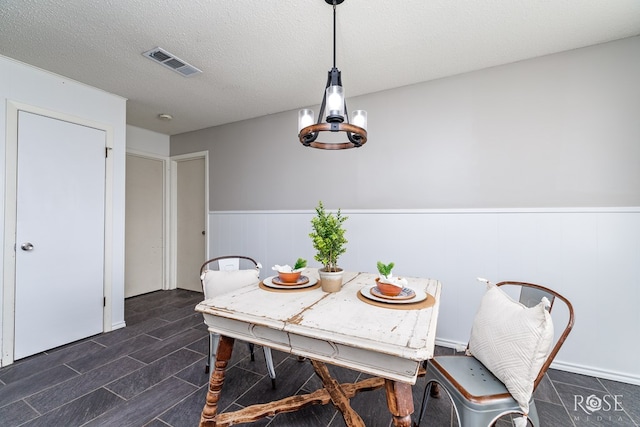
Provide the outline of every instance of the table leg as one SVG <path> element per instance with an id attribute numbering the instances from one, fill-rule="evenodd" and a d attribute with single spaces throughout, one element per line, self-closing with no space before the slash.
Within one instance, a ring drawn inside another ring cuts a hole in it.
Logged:
<path id="1" fill-rule="evenodd" d="M 233 349 L 234 339 L 229 337 L 220 336 L 220 339 L 216 356 L 215 367 L 210 379 L 209 389 L 206 398 L 206 402 L 201 415 L 199 427 L 216 426 L 217 407 L 225 376 L 225 371 Z"/>
<path id="2" fill-rule="evenodd" d="M 341 385 L 335 379 L 331 377 L 329 372 L 325 364 L 319 361 L 311 360 L 313 366 L 316 373 L 322 381 L 325 389 L 329 394 L 333 403 L 340 411 L 343 415 L 346 425 L 350 427 L 366 427 L 362 419 L 351 407 L 349 402 L 352 395 L 346 394 Z"/>
<path id="3" fill-rule="evenodd" d="M 414 411 L 412 391 L 411 385 L 406 383 L 385 379 L 385 387 L 388 407 L 393 417 L 393 425 L 396 427 L 411 427 L 412 424 L 411 415 Z"/>

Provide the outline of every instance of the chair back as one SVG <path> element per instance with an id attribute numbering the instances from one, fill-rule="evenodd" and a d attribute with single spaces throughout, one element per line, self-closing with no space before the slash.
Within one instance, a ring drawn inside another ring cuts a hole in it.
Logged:
<path id="1" fill-rule="evenodd" d="M 214 295 L 236 288 L 259 282 L 259 264 L 253 259 L 247 256 L 235 255 L 227 255 L 213 258 L 203 263 L 200 269 L 200 278 L 205 299 L 210 298 Z"/>
<path id="2" fill-rule="evenodd" d="M 200 269 L 201 276 L 206 270 L 236 270 L 241 269 L 258 268 L 258 262 L 249 257 L 240 255 L 228 255 L 224 256 L 220 256 L 210 259 L 203 263 Z M 230 267 L 235 264 L 235 269 Z"/>
<path id="3" fill-rule="evenodd" d="M 545 296 L 551 304 L 548 310 L 550 314 L 554 306 L 554 302 L 558 300 L 565 304 L 568 314 L 568 318 L 564 329 L 557 339 L 548 356 L 541 368 L 534 382 L 534 390 L 536 389 L 570 332 L 574 324 L 574 313 L 572 305 L 565 297 L 555 291 L 540 285 L 523 282 L 506 281 L 495 284 L 497 286 L 513 286 L 520 287 L 520 293 L 519 302 L 527 307 L 533 307 L 540 303 L 541 299 Z"/>

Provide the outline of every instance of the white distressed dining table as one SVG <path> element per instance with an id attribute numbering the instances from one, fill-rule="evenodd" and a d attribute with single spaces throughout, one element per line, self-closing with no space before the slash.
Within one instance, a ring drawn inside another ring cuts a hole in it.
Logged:
<path id="1" fill-rule="evenodd" d="M 411 385 L 415 384 L 422 361 L 433 357 L 441 287 L 439 280 L 407 277 L 409 288 L 424 291 L 435 300 L 431 307 L 412 309 L 387 308 L 367 303 L 365 299 L 358 296 L 360 290 L 375 283 L 376 274 L 368 273 L 345 272 L 341 291 L 326 294 L 319 287 L 277 292 L 256 283 L 207 299 L 196 306 L 196 311 L 202 312 L 209 331 L 220 334 L 220 341 L 205 403 L 201 416 L 200 426 L 224 426 L 255 421 L 278 413 L 294 411 L 311 404 L 333 404 L 341 411 L 347 426 L 364 426 L 362 419 L 349 405 L 349 399 L 359 392 L 385 387 L 388 407 L 395 426 L 411 427 L 411 415 L 414 411 Z M 217 405 L 223 386 L 226 368 L 231 355 L 235 338 L 310 359 L 316 373 L 322 381 L 324 387 L 310 394 L 293 396 L 273 402 L 252 405 L 237 411 L 218 413 Z M 325 363 L 331 364 L 363 372 L 374 376 L 356 383 L 340 384 L 330 376 Z M 305 269 L 302 274 L 314 279 L 318 278 L 317 269 Z"/>

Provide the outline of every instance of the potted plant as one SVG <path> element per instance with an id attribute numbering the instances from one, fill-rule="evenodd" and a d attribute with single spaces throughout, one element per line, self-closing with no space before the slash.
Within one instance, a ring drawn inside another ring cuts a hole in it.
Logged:
<path id="1" fill-rule="evenodd" d="M 385 264 L 378 260 L 377 265 L 379 276 L 376 280 L 376 286 L 381 293 L 387 296 L 396 296 L 400 294 L 407 283 L 406 279 L 398 277 L 393 277 L 392 270 L 395 265 L 393 262 Z"/>
<path id="2" fill-rule="evenodd" d="M 313 246 L 316 252 L 313 258 L 324 266 L 319 271 L 322 289 L 326 292 L 334 292 L 339 291 L 342 285 L 342 278 L 343 270 L 336 265 L 339 257 L 346 252 L 346 246 L 347 241 L 344 235 L 346 230 L 343 227 L 343 223 L 349 218 L 342 215 L 340 209 L 334 214 L 326 212 L 321 200 L 315 210 L 316 210 L 316 216 L 312 218 L 311 222 L 313 231 L 308 236 L 312 239 Z"/>

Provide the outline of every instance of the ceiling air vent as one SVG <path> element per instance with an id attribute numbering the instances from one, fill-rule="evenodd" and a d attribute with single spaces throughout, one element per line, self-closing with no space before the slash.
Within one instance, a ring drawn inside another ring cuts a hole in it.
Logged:
<path id="1" fill-rule="evenodd" d="M 158 47 L 143 53 L 144 56 L 176 72 L 186 77 L 192 76 L 203 72 L 195 67 L 178 58 L 174 55 Z"/>

